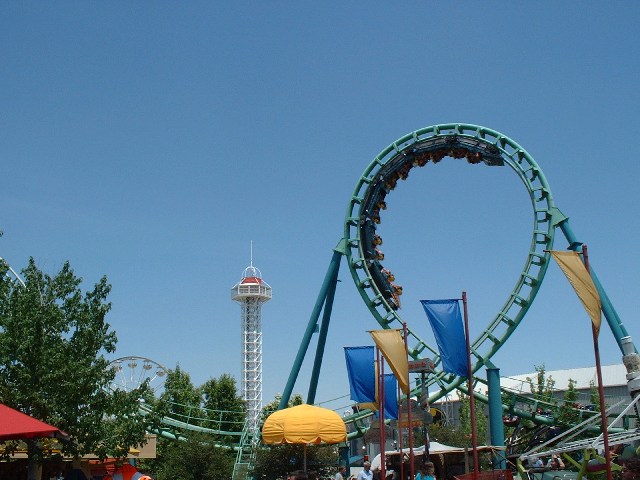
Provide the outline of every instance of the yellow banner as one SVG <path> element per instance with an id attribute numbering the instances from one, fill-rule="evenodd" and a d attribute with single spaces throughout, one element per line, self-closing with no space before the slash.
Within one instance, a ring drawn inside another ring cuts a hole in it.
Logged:
<path id="1" fill-rule="evenodd" d="M 574 251 L 551 251 L 550 253 L 561 269 L 573 287 L 589 316 L 598 335 L 601 323 L 601 301 L 596 287 L 579 254 Z"/>
<path id="2" fill-rule="evenodd" d="M 399 329 L 388 329 L 386 330 L 375 330 L 369 332 L 378 347 L 387 361 L 393 372 L 403 393 L 409 395 L 409 381 L 408 358 L 404 341 Z"/>

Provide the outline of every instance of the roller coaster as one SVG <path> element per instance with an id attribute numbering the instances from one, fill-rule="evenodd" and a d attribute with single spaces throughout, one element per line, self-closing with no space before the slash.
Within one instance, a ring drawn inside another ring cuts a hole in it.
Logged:
<path id="1" fill-rule="evenodd" d="M 470 165 L 483 164 L 490 167 L 509 166 L 524 186 L 530 198 L 533 218 L 533 232 L 524 265 L 503 305 L 480 335 L 471 343 L 472 369 L 474 376 L 482 367 L 490 365 L 490 360 L 521 323 L 539 291 L 548 268 L 556 232 L 560 230 L 569 244 L 568 250 L 579 251 L 582 245 L 571 229 L 568 218 L 555 205 L 550 187 L 542 170 L 529 153 L 512 139 L 494 130 L 477 125 L 453 123 L 436 125 L 417 130 L 401 137 L 381 151 L 363 172 L 356 185 L 348 205 L 342 238 L 336 247 L 282 396 L 280 409 L 287 405 L 314 333 L 320 328 L 307 398 L 307 403 L 314 403 L 341 259 L 345 257 L 355 285 L 371 314 L 382 328 L 402 328 L 406 324 L 399 313 L 402 288 L 396 282 L 395 276 L 383 266 L 384 256 L 380 248 L 383 241 L 376 229 L 387 206 L 387 196 L 403 181 L 407 179 L 412 169 L 438 163 L 446 157 L 466 160 Z M 426 387 L 432 386 L 429 403 L 435 402 L 455 389 L 466 391 L 464 378 L 443 371 L 438 351 L 425 342 L 411 327 L 407 326 L 409 354 L 413 359 L 431 358 L 437 369 L 426 378 Z M 590 273 L 602 300 L 602 311 L 621 353 L 628 357 L 635 349 L 625 328 L 592 267 Z M 512 393 L 505 396 L 505 411 L 541 424 L 553 424 L 557 406 L 549 405 L 546 416 L 535 415 L 537 408 L 525 407 L 532 400 Z M 345 422 L 356 422 L 362 414 L 346 417 Z M 412 394 L 419 395 L 421 386 L 413 389 Z M 353 433 L 363 434 L 358 427 Z"/>
<path id="2" fill-rule="evenodd" d="M 405 324 L 399 311 L 402 288 L 394 283 L 395 278 L 383 265 L 384 256 L 380 250 L 382 239 L 376 230 L 382 211 L 386 209 L 386 197 L 398 186 L 398 182 L 407 179 L 412 169 L 438 163 L 446 157 L 465 159 L 470 164 L 483 164 L 493 167 L 507 165 L 512 169 L 525 187 L 532 205 L 533 229 L 530 245 L 522 270 L 502 307 L 484 330 L 471 344 L 474 373 L 484 366 L 508 339 L 522 321 L 537 295 L 548 268 L 557 228 L 563 233 L 571 250 L 578 251 L 582 245 L 571 229 L 568 218 L 555 206 L 551 190 L 542 170 L 528 152 L 513 140 L 498 132 L 481 126 L 465 124 L 442 124 L 424 128 L 402 136 L 379 153 L 363 172 L 350 199 L 344 223 L 344 235 L 335 250 L 284 391 L 280 406 L 284 407 L 289 399 L 311 340 L 319 322 L 320 312 L 324 309 L 307 401 L 314 403 L 322 353 L 325 344 L 341 257 L 345 257 L 355 285 L 371 314 L 382 328 L 401 328 Z M 466 379 L 442 371 L 439 352 L 428 344 L 408 325 L 409 355 L 415 359 L 429 357 L 435 362 L 436 370 L 427 378 L 427 385 L 437 385 L 429 399 L 432 403 L 460 386 Z M 591 274 L 602 300 L 602 310 L 619 348 L 623 352 L 623 340 L 628 334 L 592 267 Z"/>
<path id="3" fill-rule="evenodd" d="M 318 336 L 306 403 L 314 403 L 341 262 L 344 257 L 357 290 L 376 322 L 383 328 L 402 328 L 406 324 L 400 313 L 402 290 L 393 274 L 384 265 L 383 240 L 377 229 L 387 205 L 387 198 L 402 181 L 407 180 L 412 170 L 437 164 L 447 157 L 465 161 L 469 164 L 496 167 L 508 166 L 524 186 L 531 201 L 533 224 L 530 244 L 520 273 L 502 306 L 477 338 L 471 342 L 472 368 L 474 375 L 482 368 L 490 365 L 490 359 L 505 343 L 524 319 L 540 288 L 550 263 L 550 255 L 558 228 L 567 241 L 569 250 L 579 251 L 582 245 L 571 229 L 568 218 L 555 206 L 551 190 L 543 171 L 528 152 L 512 139 L 492 129 L 472 124 L 450 123 L 426 127 L 404 135 L 382 150 L 366 168 L 358 180 L 349 201 L 342 236 L 335 248 L 282 395 L 279 408 L 287 406 L 314 334 Z M 237 457 L 233 480 L 245 479 L 254 455 L 257 439 L 248 426 L 229 429 L 214 421 L 205 423 L 216 415 L 204 412 L 208 420 L 188 414 L 182 419 L 170 414 L 162 419 L 163 427 L 158 433 L 169 438 L 179 438 L 188 431 L 198 431 L 235 438 Z M 426 376 L 426 388 L 430 387 L 429 404 L 438 401 L 456 389 L 469 393 L 465 384 L 466 379 L 443 371 L 439 353 L 407 325 L 407 334 L 410 357 L 416 360 L 429 357 L 435 363 L 435 372 Z M 504 391 L 503 396 L 503 411 L 544 426 L 552 426 L 557 416 L 556 405 L 544 405 L 546 415 L 535 415 L 541 405 L 529 396 Z M 621 352 L 627 356 L 635 351 L 628 334 L 592 267 L 591 275 L 602 301 L 602 312 Z M 363 411 L 345 417 L 345 422 L 352 424 L 350 438 L 361 436 L 366 430 L 364 419 L 373 412 Z M 151 414 L 149 407 L 142 404 L 141 415 Z M 474 389 L 474 396 L 482 401 L 487 401 Z M 416 386 L 412 393 L 419 394 L 422 386 Z M 625 430 L 621 427 L 618 431 L 625 439 Z M 473 376 L 476 383 L 483 382 L 478 376 Z"/>
<path id="4" fill-rule="evenodd" d="M 451 123 L 426 127 L 403 136 L 382 150 L 367 167 L 358 180 L 349 202 L 345 218 L 343 235 L 334 251 L 281 398 L 279 409 L 287 406 L 313 336 L 319 332 L 306 403 L 314 403 L 341 261 L 345 258 L 356 288 L 373 317 L 382 328 L 402 328 L 406 324 L 400 314 L 402 288 L 396 282 L 395 276 L 384 265 L 384 255 L 381 250 L 383 240 L 377 229 L 387 205 L 387 198 L 400 183 L 408 178 L 411 170 L 436 164 L 448 157 L 491 167 L 509 166 L 524 186 L 529 196 L 532 208 L 533 228 L 530 245 L 521 271 L 504 303 L 479 336 L 471 342 L 473 375 L 490 364 L 490 359 L 510 337 L 523 320 L 538 293 L 548 268 L 556 234 L 559 229 L 568 243 L 570 250 L 579 251 L 582 245 L 571 229 L 568 218 L 555 205 L 550 187 L 542 170 L 529 153 L 512 139 L 492 129 L 470 124 Z M 443 371 L 438 351 L 427 343 L 408 324 L 407 331 L 410 357 L 414 359 L 430 358 L 435 364 L 435 372 L 426 376 L 426 387 L 432 386 L 428 401 L 432 403 L 441 399 L 456 388 L 469 394 L 464 378 Z M 546 427 L 553 427 L 558 414 L 556 404 L 544 405 L 529 396 L 503 391 L 504 412 Z M 591 275 L 602 300 L 602 311 L 615 340 L 624 355 L 635 351 L 626 330 L 592 267 Z M 237 456 L 233 479 L 246 479 L 256 446 L 256 437 L 246 426 L 241 432 L 235 432 Z M 198 430 L 218 434 L 231 434 L 215 426 L 203 427 L 201 422 L 184 419 L 164 418 L 167 429 L 160 433 L 174 439 L 179 431 Z M 345 422 L 352 424 L 350 438 L 362 436 L 366 430 L 364 419 L 373 412 L 363 411 L 345 417 Z M 578 415 L 588 423 L 595 415 L 583 411 Z M 481 401 L 488 401 L 474 388 L 474 396 Z M 624 439 L 630 438 L 620 427 L 616 432 Z M 412 393 L 417 395 L 422 386 L 416 386 Z M 476 384 L 484 381 L 474 376 Z M 545 415 L 536 414 L 543 408 Z"/>

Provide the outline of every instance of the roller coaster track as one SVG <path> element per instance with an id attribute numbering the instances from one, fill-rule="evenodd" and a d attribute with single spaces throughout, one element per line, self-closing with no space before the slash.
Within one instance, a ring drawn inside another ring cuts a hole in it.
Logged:
<path id="1" fill-rule="evenodd" d="M 320 314 L 324 311 L 319 331 L 318 344 L 307 397 L 307 403 L 314 403 L 318 379 L 341 258 L 345 257 L 356 288 L 372 315 L 382 328 L 403 328 L 405 323 L 399 312 L 401 289 L 394 284 L 394 278 L 383 265 L 383 256 L 377 247 L 383 242 L 377 231 L 382 211 L 386 210 L 386 198 L 402 181 L 407 179 L 412 169 L 436 164 L 446 157 L 465 160 L 472 165 L 482 164 L 492 167 L 509 166 L 524 186 L 531 201 L 533 222 L 531 241 L 521 272 L 503 305 L 480 335 L 471 342 L 472 370 L 476 374 L 501 347 L 521 323 L 539 291 L 548 267 L 557 229 L 561 230 L 571 250 L 578 251 L 582 245 L 571 230 L 568 219 L 555 205 L 550 187 L 542 170 L 529 153 L 512 139 L 494 130 L 477 125 L 454 123 L 426 127 L 403 136 L 382 150 L 366 168 L 357 183 L 349 202 L 345 218 L 343 237 L 336 248 L 280 401 L 280 408 L 286 407 L 313 334 L 318 330 Z M 443 371 L 438 351 L 429 345 L 408 325 L 407 330 L 410 356 L 414 359 L 429 358 L 435 362 L 435 372 L 427 376 L 426 385 L 430 390 L 429 402 L 433 403 L 457 388 L 461 388 L 466 379 Z M 602 311 L 622 353 L 622 338 L 629 336 L 592 267 L 591 275 L 602 299 Z"/>
<path id="2" fill-rule="evenodd" d="M 155 421 L 155 425 L 151 430 L 155 433 L 171 440 L 185 440 L 190 432 L 198 432 L 212 435 L 222 440 L 214 446 L 221 448 L 233 449 L 236 453 L 236 459 L 232 476 L 232 480 L 243 480 L 248 477 L 251 466 L 255 461 L 257 439 L 251 423 L 247 418 L 241 423 L 228 420 L 229 415 L 236 416 L 239 412 L 214 410 L 164 401 L 163 408 L 170 411 Z M 142 402 L 139 407 L 139 413 L 144 418 L 154 417 L 158 408 Z"/>
<path id="3" fill-rule="evenodd" d="M 356 287 L 372 315 L 383 328 L 402 328 L 404 322 L 398 310 L 399 302 L 398 288 L 392 283 L 376 249 L 381 239 L 376 230 L 382 210 L 386 208 L 385 198 L 397 186 L 398 182 L 407 178 L 411 169 L 438 163 L 445 157 L 464 159 L 470 164 L 483 164 L 494 167 L 508 165 L 524 185 L 530 198 L 533 212 L 533 229 L 531 242 L 522 270 L 504 304 L 478 338 L 470 344 L 474 360 L 472 368 L 474 374 L 496 353 L 520 324 L 538 293 L 548 267 L 556 230 L 559 226 L 573 251 L 582 246 L 570 230 L 567 217 L 555 206 L 549 185 L 541 169 L 531 156 L 519 144 L 502 134 L 484 127 L 465 124 L 443 124 L 420 129 L 400 138 L 383 150 L 369 165 L 361 176 L 351 197 L 344 224 L 347 262 Z M 409 353 L 415 360 L 426 356 L 433 359 L 436 365 L 436 372 L 428 376 L 427 383 L 439 387 L 429 400 L 433 401 L 462 384 L 466 379 L 441 371 L 439 353 L 423 340 L 408 325 Z M 596 277 L 592 274 L 603 299 L 603 312 L 621 349 L 621 339 L 627 335 L 623 325 Z"/>

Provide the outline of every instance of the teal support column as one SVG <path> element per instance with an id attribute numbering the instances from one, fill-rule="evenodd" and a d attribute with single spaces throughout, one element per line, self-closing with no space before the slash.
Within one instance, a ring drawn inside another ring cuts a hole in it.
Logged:
<path id="1" fill-rule="evenodd" d="M 307 404 L 311 404 L 315 403 L 315 398 L 317 387 L 326 341 L 337 283 L 340 264 L 340 260 L 338 260 L 336 267 L 331 270 L 331 276 L 328 281 L 327 290 L 324 306 L 323 317 L 320 329 L 314 362 L 307 398 Z M 344 252 L 343 248 L 344 241 L 339 244 L 333 256 L 339 253 L 341 254 Z"/>
<path id="2" fill-rule="evenodd" d="M 485 363 L 487 374 L 489 415 L 490 437 L 491 445 L 501 447 L 505 447 L 503 416 L 503 408 L 501 396 L 499 369 L 487 360 Z M 506 469 L 506 454 L 504 449 L 497 451 L 494 460 L 494 469 Z"/>
<path id="3" fill-rule="evenodd" d="M 338 447 L 339 455 L 339 466 L 345 466 L 347 470 L 346 473 L 348 478 L 350 474 L 350 450 L 348 445 Z"/>
<path id="4" fill-rule="evenodd" d="M 283 409 L 287 407 L 292 392 L 313 334 L 316 329 L 318 320 L 329 291 L 332 279 L 337 278 L 337 272 L 339 269 L 341 258 L 343 254 L 341 250 L 344 241 L 342 240 L 339 245 L 334 251 L 331 261 L 311 315 L 291 371 L 280 401 L 278 409 Z"/>

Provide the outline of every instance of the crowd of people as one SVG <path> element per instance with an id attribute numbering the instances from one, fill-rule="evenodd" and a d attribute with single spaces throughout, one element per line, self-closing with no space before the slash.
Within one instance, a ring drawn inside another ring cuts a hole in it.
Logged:
<path id="1" fill-rule="evenodd" d="M 334 477 L 327 480 L 380 480 L 380 470 L 372 471 L 370 462 L 365 461 L 362 470 L 356 475 L 347 476 L 347 469 L 343 466 L 339 467 Z M 415 480 L 436 480 L 434 463 L 426 462 L 422 468 L 418 468 L 415 476 Z M 321 480 L 315 472 L 306 472 L 300 470 L 290 473 L 286 480 Z M 399 480 L 398 472 L 389 469 L 386 474 L 388 480 Z"/>
<path id="2" fill-rule="evenodd" d="M 347 475 L 347 470 L 345 466 L 339 466 L 334 476 L 326 478 L 321 478 L 314 472 L 295 471 L 288 476 L 286 480 L 381 480 L 380 470 L 372 470 L 370 462 L 365 461 L 362 469 L 355 475 Z M 623 453 L 622 447 L 612 450 L 614 464 L 618 465 L 619 476 L 615 477 L 621 480 L 640 480 L 640 448 L 631 450 Z M 540 458 L 530 460 L 529 467 L 534 470 L 563 470 L 568 468 L 560 455 L 554 454 L 547 460 Z M 433 462 L 427 462 L 416 469 L 414 480 L 436 480 L 435 469 Z M 400 480 L 399 473 L 391 469 L 387 469 L 385 480 Z"/>

